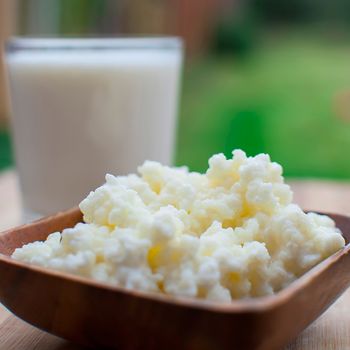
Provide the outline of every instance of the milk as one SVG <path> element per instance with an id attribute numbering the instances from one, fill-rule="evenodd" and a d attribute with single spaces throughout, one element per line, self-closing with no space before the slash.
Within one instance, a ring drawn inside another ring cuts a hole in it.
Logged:
<path id="1" fill-rule="evenodd" d="M 160 48 L 156 39 L 142 39 L 86 40 L 70 39 L 56 46 L 55 40 L 42 40 L 46 45 L 34 39 L 34 49 L 14 49 L 7 54 L 7 63 L 10 80 L 10 92 L 12 99 L 14 145 L 23 198 L 23 204 L 27 215 L 45 215 L 77 205 L 91 190 L 102 184 L 106 173 L 121 175 L 135 172 L 145 159 L 156 160 L 171 165 L 173 156 L 179 79 L 182 55 L 178 40 L 173 47 Z"/>

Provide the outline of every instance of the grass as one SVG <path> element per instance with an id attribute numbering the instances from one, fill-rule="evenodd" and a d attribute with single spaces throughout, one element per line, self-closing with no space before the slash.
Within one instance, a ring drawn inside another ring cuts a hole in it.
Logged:
<path id="1" fill-rule="evenodd" d="M 297 37 L 286 40 L 274 40 L 266 42 L 257 52 L 248 59 L 240 60 L 228 57 L 222 58 L 210 58 L 186 69 L 179 132 L 177 159 L 177 164 L 188 164 L 192 170 L 206 170 L 208 157 L 213 153 L 222 152 L 229 156 L 233 148 L 241 148 L 251 155 L 261 152 L 268 152 L 274 160 L 280 162 L 284 167 L 286 176 L 333 178 L 343 179 L 350 178 L 350 163 L 347 156 L 350 150 L 350 119 L 344 120 L 350 113 L 350 46 L 321 42 L 308 38 Z"/>

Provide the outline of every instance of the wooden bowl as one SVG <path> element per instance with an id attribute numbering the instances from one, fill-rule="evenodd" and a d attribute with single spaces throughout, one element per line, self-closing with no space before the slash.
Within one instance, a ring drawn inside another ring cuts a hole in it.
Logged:
<path id="1" fill-rule="evenodd" d="M 0 301 L 17 316 L 33 325 L 46 331 L 78 343 L 99 347 L 116 347 L 120 349 L 232 349 L 247 350 L 251 349 L 268 350 L 280 349 L 327 309 L 345 290 L 350 283 L 350 244 L 315 267 L 285 289 L 273 296 L 241 301 L 234 301 L 229 304 L 210 303 L 191 299 L 180 299 L 153 293 L 130 291 L 122 288 L 105 285 L 88 279 L 28 265 L 24 263 L 12 260 L 9 256 L 15 248 L 32 241 L 45 239 L 49 233 L 71 227 L 83 218 L 78 208 L 2 233 L 0 237 Z M 339 215 L 330 215 L 342 231 L 348 244 L 350 240 L 350 218 Z"/>

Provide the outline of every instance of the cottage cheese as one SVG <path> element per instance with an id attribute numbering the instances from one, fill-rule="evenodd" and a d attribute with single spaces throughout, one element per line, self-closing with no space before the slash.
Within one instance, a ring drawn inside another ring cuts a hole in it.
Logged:
<path id="1" fill-rule="evenodd" d="M 138 169 L 139 175 L 117 176 L 107 175 L 105 184 L 89 194 L 80 204 L 85 223 L 49 235 L 46 241 L 27 244 L 13 253 L 13 258 L 30 263 L 87 277 L 100 281 L 132 289 L 164 293 L 176 296 L 194 297 L 225 302 L 234 299 L 270 295 L 285 287 L 312 267 L 344 246 L 345 242 L 340 232 L 329 217 L 311 213 L 306 214 L 296 205 L 291 203 L 292 193 L 288 185 L 284 184 L 281 165 L 272 162 L 266 153 L 249 158 L 242 150 L 234 150 L 232 159 L 226 159 L 223 154 L 214 155 L 209 161 L 209 168 L 205 174 L 190 172 L 185 168 L 171 168 L 148 160 Z"/>

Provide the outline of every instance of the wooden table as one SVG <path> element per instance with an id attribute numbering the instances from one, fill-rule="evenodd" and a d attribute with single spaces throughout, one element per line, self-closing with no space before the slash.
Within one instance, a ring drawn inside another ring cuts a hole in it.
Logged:
<path id="1" fill-rule="evenodd" d="M 284 350 L 350 350 L 350 288 L 329 310 L 310 326 Z M 51 335 L 37 329 L 16 318 L 0 306 L 0 350 L 48 350 L 83 349 L 83 348 Z M 304 208 L 315 210 L 331 211 L 350 215 L 350 184 L 318 181 L 292 181 L 291 185 L 295 193 L 295 201 Z M 0 230 L 16 225 L 19 221 L 19 214 L 20 202 L 16 176 L 12 170 L 0 175 Z"/>

